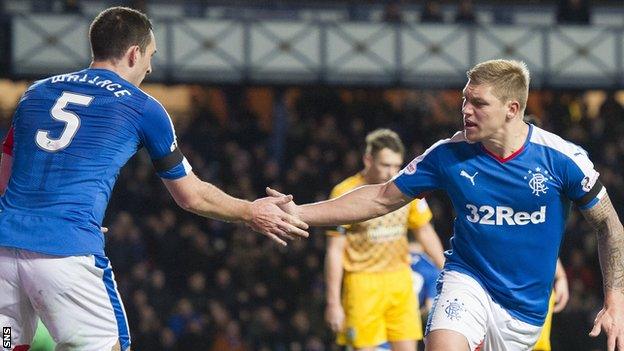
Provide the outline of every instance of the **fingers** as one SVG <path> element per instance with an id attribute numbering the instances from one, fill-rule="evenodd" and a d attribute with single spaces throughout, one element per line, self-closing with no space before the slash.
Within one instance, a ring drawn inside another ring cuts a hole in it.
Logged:
<path id="1" fill-rule="evenodd" d="M 272 232 L 280 237 L 290 240 L 294 240 L 296 237 L 293 236 L 288 233 L 287 229 L 279 228 L 276 229 Z"/>
<path id="2" fill-rule="evenodd" d="M 555 304 L 553 308 L 553 312 L 556 313 L 560 313 L 558 312 L 562 311 L 565 306 L 564 299 L 562 295 L 558 295 L 556 298 L 556 300 Z"/>
<path id="3" fill-rule="evenodd" d="M 308 232 L 294 226 L 285 221 L 281 222 L 283 223 L 277 224 L 279 225 L 279 229 L 285 232 L 285 234 L 290 235 L 293 240 L 297 237 L 301 237 L 305 238 L 309 237 L 309 233 Z"/>
<path id="4" fill-rule="evenodd" d="M 612 333 L 608 335 L 607 342 L 607 347 L 608 351 L 615 351 L 616 339 L 616 335 L 615 335 Z"/>
<path id="5" fill-rule="evenodd" d="M 285 231 L 289 233 L 287 234 L 295 235 L 300 237 L 305 238 L 309 237 L 310 235 L 308 232 L 300 228 L 289 223 L 287 222 L 289 221 L 284 220 L 284 222 L 280 225 L 280 229 L 284 230 Z M 304 224 L 306 229 L 307 229 L 308 225 L 302 222 L 300 222 Z"/>
<path id="6" fill-rule="evenodd" d="M 330 329 L 334 332 L 339 332 L 341 329 L 338 323 L 334 322 L 333 322 L 329 323 L 329 325 Z"/>
<path id="7" fill-rule="evenodd" d="M 273 203 L 277 204 L 278 205 L 282 204 L 286 204 L 293 200 L 293 196 L 291 195 L 283 195 L 279 197 L 273 197 Z"/>
<path id="8" fill-rule="evenodd" d="M 265 192 L 266 190 L 267 195 L 274 197 L 281 197 L 286 195 L 282 193 L 269 187 L 266 187 Z"/>
<path id="9" fill-rule="evenodd" d="M 265 233 L 266 237 L 267 236 L 277 243 L 283 246 L 287 246 L 287 243 L 283 240 L 281 239 L 276 235 L 272 233 Z"/>
<path id="10" fill-rule="evenodd" d="M 106 233 L 110 230 L 106 227 L 101 227 L 101 231 L 102 233 Z"/>
<path id="11" fill-rule="evenodd" d="M 283 215 L 282 220 L 296 227 L 305 230 L 309 229 L 309 225 L 298 218 L 294 216 L 290 215 Z M 307 235 L 304 236 L 307 237 Z"/>
<path id="12" fill-rule="evenodd" d="M 591 331 L 590 330 L 589 336 L 593 337 L 597 337 L 600 334 L 601 330 L 601 325 L 599 321 L 597 319 L 594 323 L 594 326 Z"/>

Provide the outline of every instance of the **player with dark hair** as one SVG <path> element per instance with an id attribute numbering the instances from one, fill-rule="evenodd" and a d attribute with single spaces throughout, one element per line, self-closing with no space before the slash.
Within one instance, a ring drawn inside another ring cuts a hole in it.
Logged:
<path id="1" fill-rule="evenodd" d="M 307 236 L 307 225 L 276 207 L 290 199 L 265 198 L 251 202 L 229 196 L 216 187 L 197 178 L 179 148 L 171 119 L 161 104 L 137 87 L 151 71 L 151 59 L 157 49 L 150 21 L 144 14 L 130 8 L 114 7 L 103 11 L 92 22 L 89 33 L 94 59 L 87 70 L 53 76 L 35 83 L 22 95 L 13 118 L 12 130 L 5 142 L 2 162 L 0 210 L 0 327 L 11 327 L 14 350 L 28 350 L 39 316 L 57 343 L 57 350 L 128 350 L 130 346 L 129 328 L 110 264 L 104 253 L 104 240 L 101 224 L 112 189 L 120 169 L 142 146 L 146 148 L 158 174 L 179 206 L 198 215 L 226 221 L 240 221 L 285 246 L 284 240 Z M 9 172 L 8 186 L 4 187 Z"/>

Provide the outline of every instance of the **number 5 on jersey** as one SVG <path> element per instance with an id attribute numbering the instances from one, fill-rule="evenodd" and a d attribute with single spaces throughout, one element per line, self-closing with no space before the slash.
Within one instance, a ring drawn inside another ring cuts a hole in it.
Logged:
<path id="1" fill-rule="evenodd" d="M 68 104 L 74 104 L 88 107 L 94 97 L 67 92 L 64 92 L 57 100 L 50 112 L 53 119 L 65 123 L 65 127 L 58 139 L 53 139 L 49 137 L 49 131 L 45 130 L 38 130 L 36 134 L 36 142 L 39 147 L 48 152 L 56 152 L 65 149 L 71 142 L 80 126 L 80 117 L 71 111 L 64 110 Z"/>

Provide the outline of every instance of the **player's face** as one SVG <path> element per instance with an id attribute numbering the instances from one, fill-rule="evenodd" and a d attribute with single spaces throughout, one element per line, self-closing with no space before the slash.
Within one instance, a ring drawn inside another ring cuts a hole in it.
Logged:
<path id="1" fill-rule="evenodd" d="M 472 85 L 469 80 L 463 91 L 463 96 L 462 111 L 464 126 L 464 133 L 467 140 L 474 142 L 482 141 L 486 139 L 490 138 L 500 132 L 503 128 L 508 110 L 506 105 L 492 94 L 492 87 L 486 84 Z"/>
<path id="2" fill-rule="evenodd" d="M 152 70 L 151 63 L 152 58 L 156 51 L 156 47 L 155 38 L 153 32 L 150 32 L 150 42 L 146 48 L 145 53 L 139 53 L 139 55 L 136 66 L 136 73 L 138 82 L 137 86 L 145 79 L 146 75 L 150 74 Z"/>
<path id="3" fill-rule="evenodd" d="M 396 175 L 398 173 L 403 162 L 403 158 L 401 154 L 393 151 L 385 147 L 374 155 L 366 155 L 364 159 L 368 181 L 372 183 L 381 183 L 386 182 Z"/>

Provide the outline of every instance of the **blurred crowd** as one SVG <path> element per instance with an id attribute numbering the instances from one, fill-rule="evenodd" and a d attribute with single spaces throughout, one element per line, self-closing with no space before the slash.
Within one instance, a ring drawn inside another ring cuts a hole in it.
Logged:
<path id="1" fill-rule="evenodd" d="M 121 171 L 104 224 L 109 227 L 106 246 L 126 308 L 136 350 L 332 350 L 333 339 L 323 321 L 324 299 L 323 272 L 324 232 L 316 227 L 308 240 L 296 241 L 283 248 L 239 225 L 201 219 L 178 209 L 155 174 L 146 153 L 141 152 Z M 246 88 L 219 88 L 225 102 L 225 110 L 209 103 L 199 95 L 190 116 L 175 119 L 180 146 L 198 175 L 237 196 L 252 199 L 262 196 L 266 185 L 294 194 L 296 201 L 302 203 L 326 198 L 332 186 L 361 168 L 360 157 L 365 134 L 376 127 L 389 127 L 399 132 L 408 148 L 406 162 L 440 138 L 446 138 L 461 127 L 460 98 L 458 91 L 406 91 L 390 93 L 382 90 L 343 90 L 316 87 L 296 89 L 296 93 L 275 89 L 271 116 L 267 123 L 252 107 Z M 611 93 L 591 115 L 582 98 L 582 92 L 543 92 L 532 95 L 528 113 L 536 114 L 545 129 L 556 132 L 588 150 L 619 213 L 624 215 L 624 182 L 620 172 L 624 150 L 624 109 Z M 591 349 L 597 344 L 586 337 L 593 317 L 601 304 L 602 293 L 595 238 L 577 212 L 572 212 L 561 254 L 570 284 L 571 300 L 565 311 L 554 317 L 553 342 L 555 349 Z M 427 198 L 434 213 L 434 223 L 448 249 L 453 214 L 448 199 L 434 192 Z"/>
<path id="2" fill-rule="evenodd" d="M 418 17 L 419 22 L 428 24 L 437 23 L 447 23 L 470 24 L 478 23 L 478 12 L 475 8 L 475 0 L 459 0 L 454 2 L 435 0 L 427 0 L 417 3 L 406 0 L 388 0 L 379 2 L 383 4 L 383 14 L 381 18 L 384 22 L 399 23 L 408 22 L 404 15 L 404 8 L 418 8 L 420 13 Z M 591 4 L 589 0 L 558 0 L 553 2 L 543 1 L 544 4 L 554 3 L 554 22 L 562 24 L 587 25 L 591 23 Z M 30 0 L 32 12 L 46 13 L 53 12 L 75 14 L 83 12 L 86 0 Z M 297 1 L 289 0 L 264 0 L 261 7 L 266 11 L 263 15 L 288 18 L 290 16 L 295 17 Z M 349 9 L 349 19 L 355 21 L 372 19 L 366 5 L 374 4 L 374 1 L 365 2 L 350 0 L 345 0 L 337 4 Z M 221 3 L 204 0 L 186 0 L 180 3 L 186 16 L 193 17 L 203 17 L 212 5 Z M 509 1 L 509 4 L 494 7 L 493 10 L 485 6 L 486 12 L 491 10 L 494 18 L 494 22 L 504 24 L 513 22 L 510 12 L 510 6 L 527 3 L 522 1 Z M 156 4 L 147 0 L 117 0 L 109 3 L 135 8 L 149 14 L 150 6 Z M 257 1 L 248 1 L 248 5 L 258 5 Z M 237 11 L 233 11 L 231 16 L 236 17 Z M 244 5 L 245 1 L 239 1 L 238 5 Z M 0 14 L 4 8 L 0 2 Z M 541 1 L 533 1 L 538 6 Z M 318 3 L 323 4 L 323 0 Z"/>

